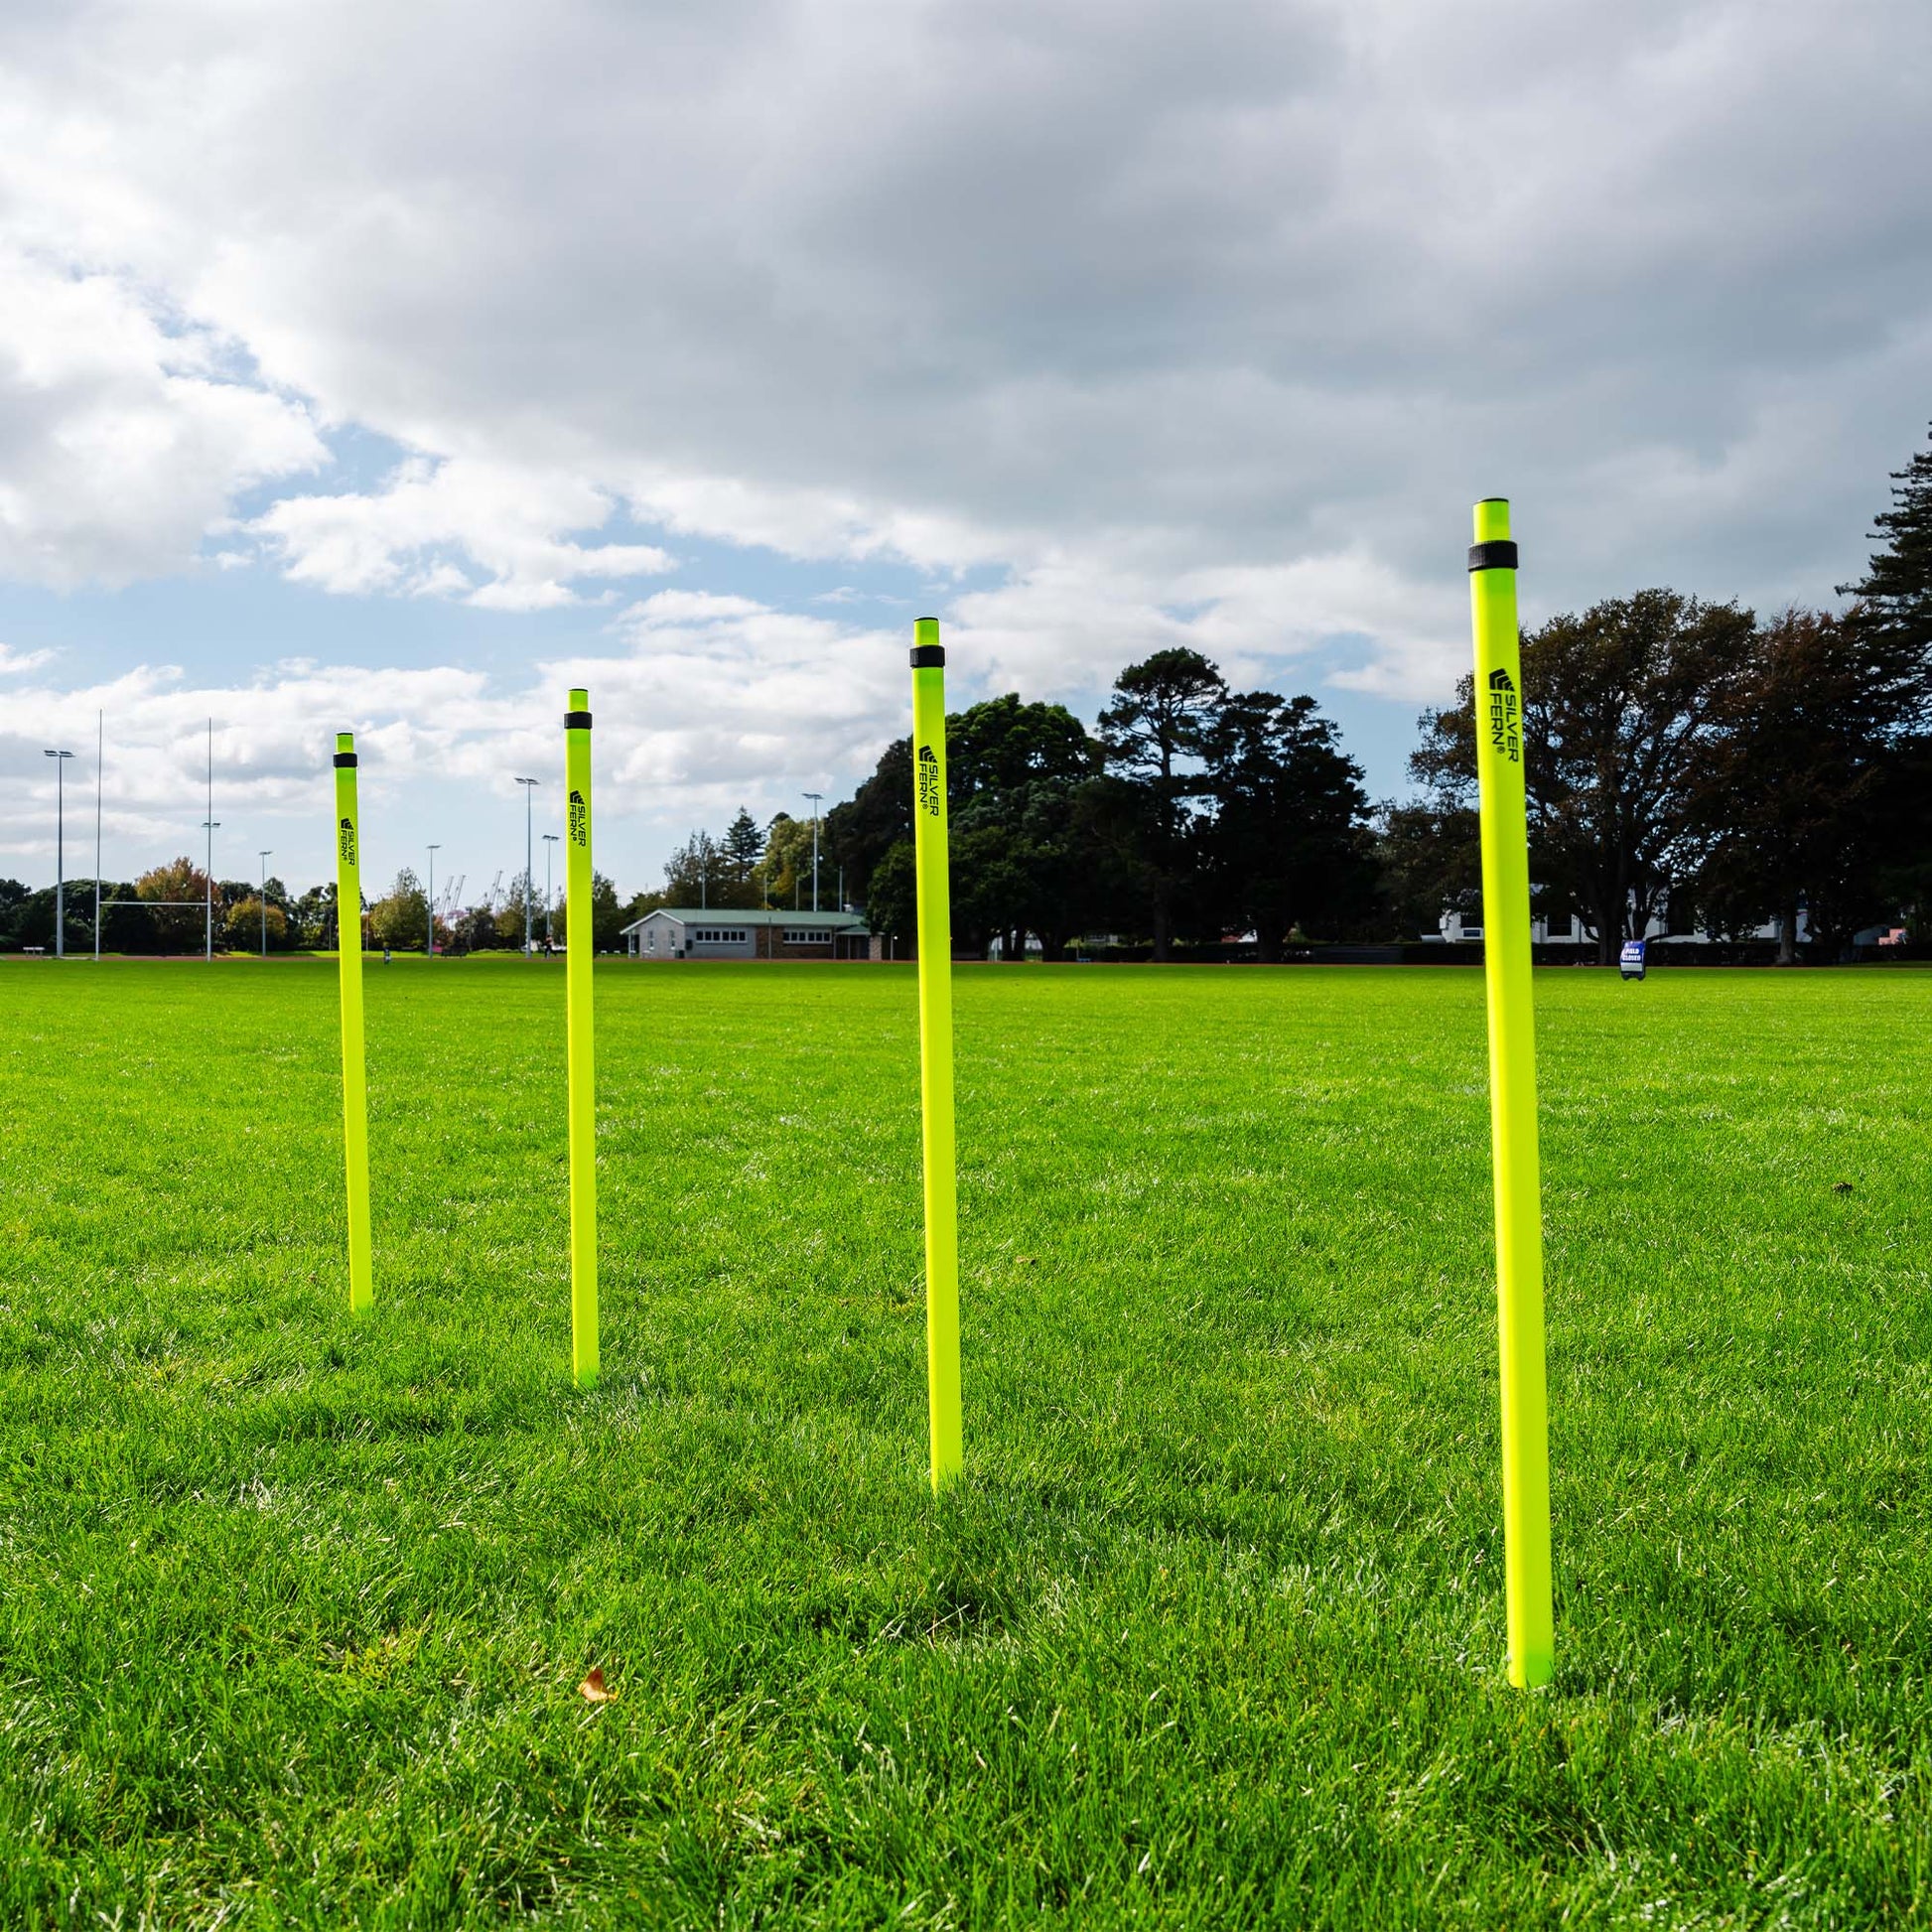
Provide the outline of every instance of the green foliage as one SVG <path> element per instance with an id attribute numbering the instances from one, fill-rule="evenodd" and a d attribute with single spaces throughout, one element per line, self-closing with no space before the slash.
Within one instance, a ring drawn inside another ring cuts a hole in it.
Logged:
<path id="1" fill-rule="evenodd" d="M 1254 929 L 1263 961 L 1279 960 L 1290 933 L 1330 939 L 1373 917 L 1378 903 L 1361 768 L 1341 751 L 1339 731 L 1306 695 L 1285 701 L 1269 692 L 1228 695 L 1218 707 L 1202 748 L 1214 813 L 1199 830 L 1206 875 L 1202 894 L 1211 919 L 1209 931 Z"/>
<path id="2" fill-rule="evenodd" d="M 1458 911 L 1469 923 L 1480 924 L 1481 884 L 1478 812 L 1472 803 L 1440 804 L 1425 802 L 1381 807 L 1374 844 L 1384 897 L 1392 912 L 1397 935 L 1407 940 L 1436 935 L 1445 910 Z"/>
<path id="3" fill-rule="evenodd" d="M 896 938 L 899 956 L 909 956 L 916 929 L 916 859 L 913 841 L 909 838 L 890 847 L 872 871 L 867 911 L 872 930 Z"/>
<path id="4" fill-rule="evenodd" d="M 1871 557 L 1865 577 L 1858 584 L 1838 586 L 1839 593 L 1859 600 L 1849 621 L 1873 638 L 1867 647 L 1923 662 L 1932 659 L 1932 451 L 1920 451 L 1912 457 L 1904 471 L 1892 475 L 1891 507 L 1877 516 L 1873 536 L 1885 547 Z"/>
<path id="5" fill-rule="evenodd" d="M 428 950 L 429 906 L 423 887 L 414 870 L 406 866 L 399 870 L 389 892 L 369 909 L 369 935 L 374 946 L 397 950 Z"/>
<path id="6" fill-rule="evenodd" d="M 621 928 L 631 916 L 620 902 L 614 882 L 601 873 L 593 871 L 591 899 L 594 952 L 621 952 L 623 945 Z M 566 943 L 568 935 L 568 899 L 558 905 L 554 920 L 556 943 Z"/>
<path id="7" fill-rule="evenodd" d="M 1916 663 L 1890 630 L 1794 610 L 1755 630 L 1725 686 L 1717 734 L 1700 764 L 1695 790 L 1708 840 L 1698 888 L 1713 926 L 1732 929 L 1776 918 L 1782 935 L 1781 958 L 1793 959 L 1798 905 L 1803 901 L 1814 946 L 1834 958 L 1856 929 L 1897 910 L 1901 874 L 1916 856 L 1932 851 L 1932 807 L 1922 781 L 1923 749 L 1916 737 L 1932 687 L 1932 663 Z"/>
<path id="8" fill-rule="evenodd" d="M 208 875 L 185 855 L 164 865 L 148 870 L 135 883 L 135 896 L 146 901 L 165 901 L 143 915 L 156 949 L 167 954 L 206 950 L 207 915 L 204 908 L 210 889 Z M 220 932 L 225 907 L 217 897 L 212 907 L 215 931 Z"/>
<path id="9" fill-rule="evenodd" d="M 1677 890 L 1691 887 L 1707 846 L 1707 821 L 1698 792 L 1718 733 L 1725 690 L 1749 644 L 1755 620 L 1732 604 L 1713 605 L 1655 588 L 1555 618 L 1521 639 L 1531 872 L 1542 892 L 1538 908 L 1551 916 L 1581 910 L 1597 939 L 1599 962 L 1610 962 L 1623 938 L 1643 934 Z M 1453 707 L 1423 714 L 1421 744 L 1411 759 L 1411 775 L 1428 787 L 1439 810 L 1474 806 L 1475 787 L 1471 679 L 1463 677 Z"/>
<path id="10" fill-rule="evenodd" d="M 884 902 L 874 884 L 875 870 L 896 846 L 912 841 L 912 776 L 909 737 L 897 740 L 883 753 L 873 773 L 859 786 L 853 798 L 834 805 L 824 819 L 823 836 L 834 863 L 845 868 L 848 896 L 856 903 L 867 905 L 876 930 L 911 930 L 885 925 L 877 906 Z"/>
<path id="11" fill-rule="evenodd" d="M 268 950 L 283 950 L 288 942 L 288 919 L 281 907 L 271 902 L 264 907 L 264 900 L 257 895 L 235 900 L 226 909 L 222 930 L 227 945 L 232 949 L 247 951 L 260 948 L 265 930 Z"/>
<path id="12" fill-rule="evenodd" d="M 540 944 L 543 934 L 542 895 L 535 891 L 527 874 L 519 873 L 513 878 L 501 903 L 491 915 L 495 945 L 502 948 L 520 950 L 525 943 L 526 929 L 531 945 Z"/>
<path id="13" fill-rule="evenodd" d="M 1217 667 L 1195 650 L 1171 647 L 1123 670 L 1115 682 L 1113 699 L 1099 718 L 1099 735 L 1112 767 L 1132 784 L 1143 806 L 1134 827 L 1133 864 L 1147 907 L 1157 960 L 1170 957 L 1176 930 L 1178 902 L 1194 866 L 1190 839 L 1190 800 L 1199 792 L 1198 771 L 1227 689 Z"/>
<path id="14" fill-rule="evenodd" d="M 813 833 L 810 819 L 796 819 L 782 812 L 774 816 L 767 828 L 759 884 L 766 904 L 779 910 L 805 908 L 811 905 Z M 821 905 L 830 906 L 835 892 L 828 891 L 827 856 L 821 821 L 819 876 Z"/>
<path id="15" fill-rule="evenodd" d="M 1925 1920 L 1932 1623 L 1921 1392 L 1932 1343 L 1921 1153 L 1932 1118 L 1932 974 L 1541 974 L 1560 1673 L 1547 1694 L 1505 1687 L 1481 980 L 1462 972 L 960 971 L 957 986 L 967 1480 L 937 1509 L 926 1495 L 915 1010 L 909 973 L 885 967 L 598 968 L 605 1381 L 590 1395 L 568 1385 L 562 1017 L 558 977 L 487 960 L 368 975 L 377 1309 L 351 1327 L 344 1304 L 335 970 L 0 969 L 8 1025 L 1 1072 L 0 1520 L 0 1924 L 50 1925 L 1424 1926 L 1907 1926 Z M 618 1696 L 594 1707 L 575 1688 L 596 1665 Z"/>

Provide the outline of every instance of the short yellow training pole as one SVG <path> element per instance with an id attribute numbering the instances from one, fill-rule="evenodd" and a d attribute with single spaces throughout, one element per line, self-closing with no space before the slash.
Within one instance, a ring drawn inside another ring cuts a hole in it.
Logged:
<path id="1" fill-rule="evenodd" d="M 337 916 L 340 986 L 350 1313 L 364 1314 L 372 1305 L 372 1284 L 362 968 L 357 761 L 351 733 L 338 733 L 335 759 L 335 840 L 338 894 Z"/>
<path id="2" fill-rule="evenodd" d="M 1509 536 L 1509 502 L 1493 497 L 1474 506 L 1474 544 L 1468 553 L 1474 639 L 1474 717 L 1478 778 L 1498 1281 L 1508 1675 L 1519 1688 L 1546 1684 L 1555 1673 L 1546 1372 L 1522 691 L 1516 589 L 1517 548 Z"/>
<path id="3" fill-rule="evenodd" d="M 915 834 L 917 974 L 919 996 L 931 1479 L 935 1495 L 960 1472 L 963 1464 L 958 1292 L 951 976 L 947 832 L 944 656 L 937 620 L 919 619 L 911 651 L 913 722 L 913 813 Z"/>
<path id="4" fill-rule="evenodd" d="M 572 1354 L 574 1379 L 584 1387 L 597 1382 L 600 1355 L 597 1258 L 593 968 L 594 929 L 592 844 L 591 715 L 587 689 L 572 689 L 565 718 L 567 822 L 566 850 L 568 1129 L 571 1252 Z"/>

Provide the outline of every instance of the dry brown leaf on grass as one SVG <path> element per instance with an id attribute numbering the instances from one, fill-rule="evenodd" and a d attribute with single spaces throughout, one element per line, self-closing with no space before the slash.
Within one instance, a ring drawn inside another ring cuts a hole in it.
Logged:
<path id="1" fill-rule="evenodd" d="M 588 1702 L 597 1703 L 615 1701 L 616 1693 L 608 1688 L 601 1667 L 594 1667 L 579 1686 L 580 1695 Z"/>

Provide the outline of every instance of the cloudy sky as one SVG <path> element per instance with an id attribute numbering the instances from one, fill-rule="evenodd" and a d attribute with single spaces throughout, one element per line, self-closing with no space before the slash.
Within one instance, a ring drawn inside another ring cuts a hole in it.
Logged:
<path id="1" fill-rule="evenodd" d="M 1446 693 L 1467 652 L 1463 550 L 1474 496 L 1513 496 L 1530 616 L 1657 582 L 1761 606 L 1822 601 L 1863 563 L 1870 517 L 1932 417 L 1932 8 L 1919 1 L 1444 5 L 1437 0 L 588 0 L 100 5 L 19 0 L 0 13 L 0 874 L 53 876 L 52 745 L 72 746 L 69 872 L 91 871 L 94 719 L 106 712 L 106 870 L 124 875 L 200 844 L 207 722 L 212 716 L 218 873 L 325 876 L 331 733 L 361 734 L 371 874 L 439 855 L 473 896 L 522 863 L 522 772 L 554 830 L 565 688 L 588 683 L 599 725 L 600 863 L 632 891 L 689 826 L 844 794 L 905 721 L 911 619 L 943 619 L 956 700 L 1013 688 L 1093 714 L 1115 669 L 1163 643 L 1193 643 L 1241 680 L 1311 692 L 1340 721 L 1378 795 L 1398 791 L 1417 707 Z"/>

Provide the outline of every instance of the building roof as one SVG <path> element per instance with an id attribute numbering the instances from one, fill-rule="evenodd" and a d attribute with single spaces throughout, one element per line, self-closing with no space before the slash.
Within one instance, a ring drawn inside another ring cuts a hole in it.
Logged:
<path id="1" fill-rule="evenodd" d="M 809 927 L 834 927 L 845 930 L 866 930 L 867 922 L 863 915 L 840 910 L 771 911 L 735 908 L 698 908 L 665 906 L 622 927 L 624 934 L 637 929 L 651 917 L 661 915 L 682 923 L 720 923 L 751 926 Z"/>

